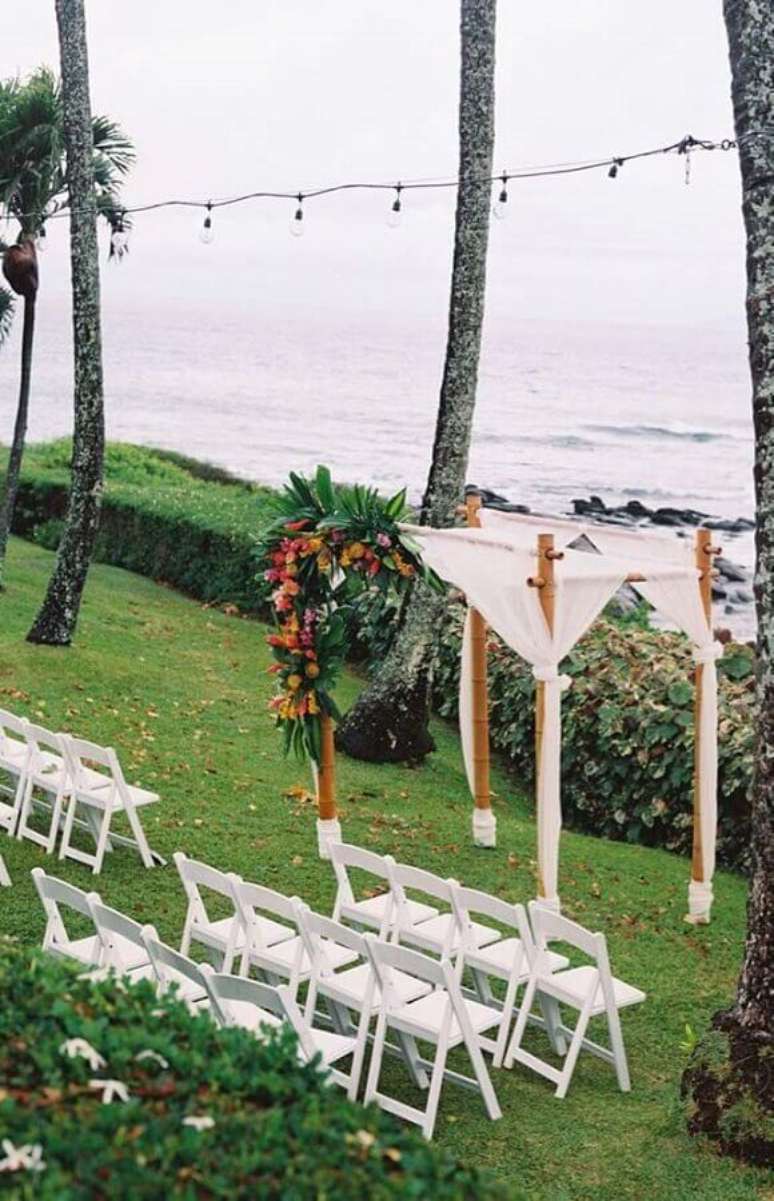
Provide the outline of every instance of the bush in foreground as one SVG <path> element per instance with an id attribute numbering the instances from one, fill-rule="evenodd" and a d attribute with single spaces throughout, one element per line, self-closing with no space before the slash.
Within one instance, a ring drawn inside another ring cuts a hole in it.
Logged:
<path id="1" fill-rule="evenodd" d="M 317 1068 L 297 1061 L 293 1036 L 285 1033 L 260 1043 L 243 1030 L 218 1030 L 206 1014 L 193 1015 L 176 999 L 158 1000 L 148 982 L 127 988 L 114 980 L 96 984 L 78 978 L 78 969 L 7 941 L 0 943 L 0 1194 L 21 1201 L 155 1201 L 166 1198 L 248 1201 L 350 1201 L 431 1197 L 436 1201 L 496 1201 L 508 1195 L 504 1189 L 375 1108 L 350 1104 L 336 1086 L 328 1087 Z M 103 1103 L 99 1081 L 117 1081 L 127 1089 L 129 1099 Z M 84 1050 L 82 1039 L 105 1063 L 61 1049 Z M 15 1169 L 14 1153 L 28 1147 Z"/>

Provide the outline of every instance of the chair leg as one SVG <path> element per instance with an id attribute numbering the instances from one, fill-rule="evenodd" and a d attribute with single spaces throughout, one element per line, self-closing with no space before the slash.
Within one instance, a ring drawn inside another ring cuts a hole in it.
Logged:
<path id="1" fill-rule="evenodd" d="M 429 1087 L 429 1081 L 427 1075 L 422 1066 L 422 1060 L 414 1037 L 404 1032 L 396 1030 L 396 1040 L 413 1082 L 417 1088 L 424 1091 Z"/>
<path id="2" fill-rule="evenodd" d="M 59 859 L 63 860 L 66 856 L 70 846 L 73 825 L 76 814 L 77 804 L 77 800 L 73 792 L 66 809 L 64 826 L 60 843 L 59 855 Z"/>
<path id="3" fill-rule="evenodd" d="M 355 1049 L 354 1050 L 347 1093 L 348 1099 L 356 1102 L 365 1053 L 370 1017 L 369 1007 L 364 1006 L 360 1016 L 357 1032 Z"/>
<path id="4" fill-rule="evenodd" d="M 607 1015 L 610 1043 L 613 1052 L 616 1075 L 620 1090 L 624 1092 L 630 1091 L 631 1087 L 627 1058 L 620 1022 L 618 1010 L 614 1007 Z"/>
<path id="5" fill-rule="evenodd" d="M 537 984 L 537 979 L 533 976 L 529 979 L 517 1020 L 505 1057 L 503 1065 L 506 1069 L 511 1069 L 514 1063 L 515 1053 L 519 1050 L 534 1000 Z"/>
<path id="6" fill-rule="evenodd" d="M 497 1120 L 502 1117 L 502 1112 L 480 1047 L 476 1041 L 466 1046 L 479 1086 L 486 1111 L 490 1120 Z"/>
<path id="7" fill-rule="evenodd" d="M 433 1067 L 422 1129 L 423 1136 L 428 1140 L 432 1139 L 444 1076 L 447 1055 L 448 1037 L 448 1030 L 443 1030 L 437 1047 L 435 1063 Z"/>
<path id="8" fill-rule="evenodd" d="M 46 852 L 50 854 L 54 851 L 57 835 L 58 835 L 64 801 L 64 792 L 61 790 L 57 792 L 52 809 L 51 820 L 48 839 L 46 847 Z"/>
<path id="9" fill-rule="evenodd" d="M 537 997 L 545 1025 L 546 1030 L 553 1049 L 557 1055 L 564 1057 L 567 1050 L 567 1043 L 561 1028 L 561 1015 L 558 1001 L 554 998 L 542 993 L 538 992 Z"/>
<path id="10" fill-rule="evenodd" d="M 143 864 L 146 868 L 150 868 L 154 866 L 153 858 L 139 817 L 133 805 L 126 804 L 125 812 L 136 841 L 137 845 Z"/>
<path id="11" fill-rule="evenodd" d="M 31 802 L 33 787 L 33 780 L 28 778 L 25 785 L 17 823 L 16 836 L 17 840 L 23 840 L 26 831 L 31 806 Z"/>
<path id="12" fill-rule="evenodd" d="M 378 1089 L 378 1085 L 384 1050 L 387 1022 L 387 1016 L 385 1010 L 380 1010 L 375 1033 L 363 1104 L 367 1104 L 375 1099 Z"/>
<path id="13" fill-rule="evenodd" d="M 590 1017 L 593 1000 L 593 989 L 582 1008 L 566 1057 L 564 1065 L 555 1094 L 559 1098 L 564 1098 L 567 1092 Z"/>
<path id="14" fill-rule="evenodd" d="M 517 978 L 512 977 L 507 986 L 500 1023 L 498 1029 L 492 1066 L 496 1068 L 502 1067 L 507 1044 L 507 1037 L 509 1032 L 519 985 Z"/>
<path id="15" fill-rule="evenodd" d="M 108 840 L 109 830 L 112 813 L 110 809 L 106 808 L 102 818 L 92 871 L 93 875 L 100 873 Z"/>

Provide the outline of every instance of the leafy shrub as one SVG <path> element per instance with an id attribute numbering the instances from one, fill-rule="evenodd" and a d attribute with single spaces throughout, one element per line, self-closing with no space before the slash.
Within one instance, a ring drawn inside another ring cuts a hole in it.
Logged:
<path id="1" fill-rule="evenodd" d="M 586 832 L 690 854 L 692 841 L 692 795 L 694 742 L 692 660 L 689 642 L 683 635 L 600 619 L 562 664 L 574 682 L 563 698 L 562 785 L 563 814 L 567 825 Z M 752 772 L 753 728 L 753 663 L 750 648 L 732 644 L 719 664 L 719 746 L 718 863 L 734 869 L 745 866 L 750 832 L 749 790 Z M 502 751 L 522 777 L 534 771 L 534 683 L 530 667 L 493 635 L 489 643 L 490 735 L 493 746 Z M 434 701 L 441 715 L 456 719 L 463 606 L 451 607 L 447 630 L 441 642 L 434 684 Z"/>
<path id="2" fill-rule="evenodd" d="M 337 1197 L 337 1201 L 432 1197 L 438 1201 L 495 1201 L 506 1196 L 505 1190 L 385 1114 L 349 1103 L 336 1086 L 329 1087 L 315 1066 L 299 1063 L 293 1037 L 285 1032 L 261 1042 L 240 1029 L 218 1030 L 207 1014 L 191 1015 L 185 1005 L 173 998 L 159 1002 L 148 982 L 127 987 L 112 980 L 97 984 L 78 978 L 78 969 L 7 941 L 0 943 L 0 1137 L 14 1148 L 38 1147 L 43 1167 L 0 1171 L 0 1194 L 18 1200 L 35 1197 L 36 1201 L 155 1201 L 159 1198 L 300 1201 Z M 128 1099 L 103 1104 L 101 1090 L 90 1087 L 93 1079 L 118 1080 L 128 1088 Z M 104 1059 L 104 1067 L 64 1053 L 64 1042 L 82 1038 Z M 212 1118 L 211 1128 L 183 1124 L 186 1117 Z M 0 1160 L 8 1154 L 7 1143 L 0 1143 Z"/>
<path id="3" fill-rule="evenodd" d="M 106 485 L 95 558 L 169 584 L 202 601 L 213 604 L 228 601 L 249 614 L 263 611 L 255 581 L 255 538 L 270 519 L 273 495 L 269 490 L 235 480 L 219 470 L 200 465 L 195 472 L 185 457 L 123 444 L 109 444 L 106 456 Z M 66 509 L 71 446 L 67 439 L 30 448 L 25 463 L 14 519 L 14 532 L 52 549 L 57 545 Z"/>

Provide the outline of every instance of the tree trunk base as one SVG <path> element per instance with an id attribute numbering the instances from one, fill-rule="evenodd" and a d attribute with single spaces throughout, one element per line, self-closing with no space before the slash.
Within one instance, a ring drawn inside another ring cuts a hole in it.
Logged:
<path id="1" fill-rule="evenodd" d="M 686 1108 L 689 1134 L 709 1138 L 723 1155 L 728 1155 L 755 1166 L 774 1167 L 774 1033 L 742 1026 L 734 1010 L 715 1014 L 711 1029 L 695 1049 L 681 1082 L 681 1095 Z"/>
<path id="2" fill-rule="evenodd" d="M 353 758 L 373 762 L 389 763 L 419 761 L 435 749 L 435 743 L 427 728 L 428 712 L 428 689 L 424 681 L 408 690 L 393 689 L 388 693 L 367 691 L 346 715 L 336 729 L 335 740 L 337 748 Z"/>

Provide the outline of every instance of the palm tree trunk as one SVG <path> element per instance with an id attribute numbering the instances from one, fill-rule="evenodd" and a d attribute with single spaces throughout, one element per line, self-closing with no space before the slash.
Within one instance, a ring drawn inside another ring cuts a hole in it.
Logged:
<path id="1" fill-rule="evenodd" d="M 0 510 L 0 588 L 2 588 L 8 539 L 11 531 L 19 482 L 27 428 L 30 393 L 36 307 L 36 295 L 25 296 L 21 359 L 21 378 L 13 438 L 4 483 L 2 503 Z"/>
<path id="2" fill-rule="evenodd" d="M 27 640 L 52 645 L 69 645 L 75 631 L 82 595 L 97 534 L 103 482 L 104 419 L 96 197 L 94 192 L 93 141 L 85 19 L 83 0 L 56 0 L 61 65 L 64 129 L 70 204 L 70 230 L 75 368 L 75 416 L 71 484 L 65 527 L 46 596 Z"/>
<path id="3" fill-rule="evenodd" d="M 421 523 L 450 526 L 464 489 L 476 395 L 484 310 L 494 136 L 494 97 L 496 0 L 461 0 L 461 68 L 459 118 L 459 181 L 447 345 L 431 466 L 422 506 Z M 396 761 L 419 758 L 434 748 L 428 729 L 430 686 L 437 636 L 446 600 L 417 585 L 406 605 L 401 626 L 390 654 L 337 730 L 337 744 L 354 757 L 375 761 Z"/>
<path id="4" fill-rule="evenodd" d="M 755 438 L 755 478 L 757 515 L 755 588 L 757 619 L 756 741 L 752 822 L 752 872 L 748 902 L 746 947 L 734 1008 L 714 1016 L 712 1033 L 700 1044 L 684 1082 L 684 1090 L 691 1093 L 694 1108 L 689 1123 L 691 1130 L 717 1139 L 723 1151 L 757 1163 L 774 1163 L 774 1092 L 771 1065 L 774 1061 L 774 6 L 755 0 L 723 0 L 731 63 L 733 105 L 742 179 L 743 213 L 747 244 L 747 313 Z"/>

